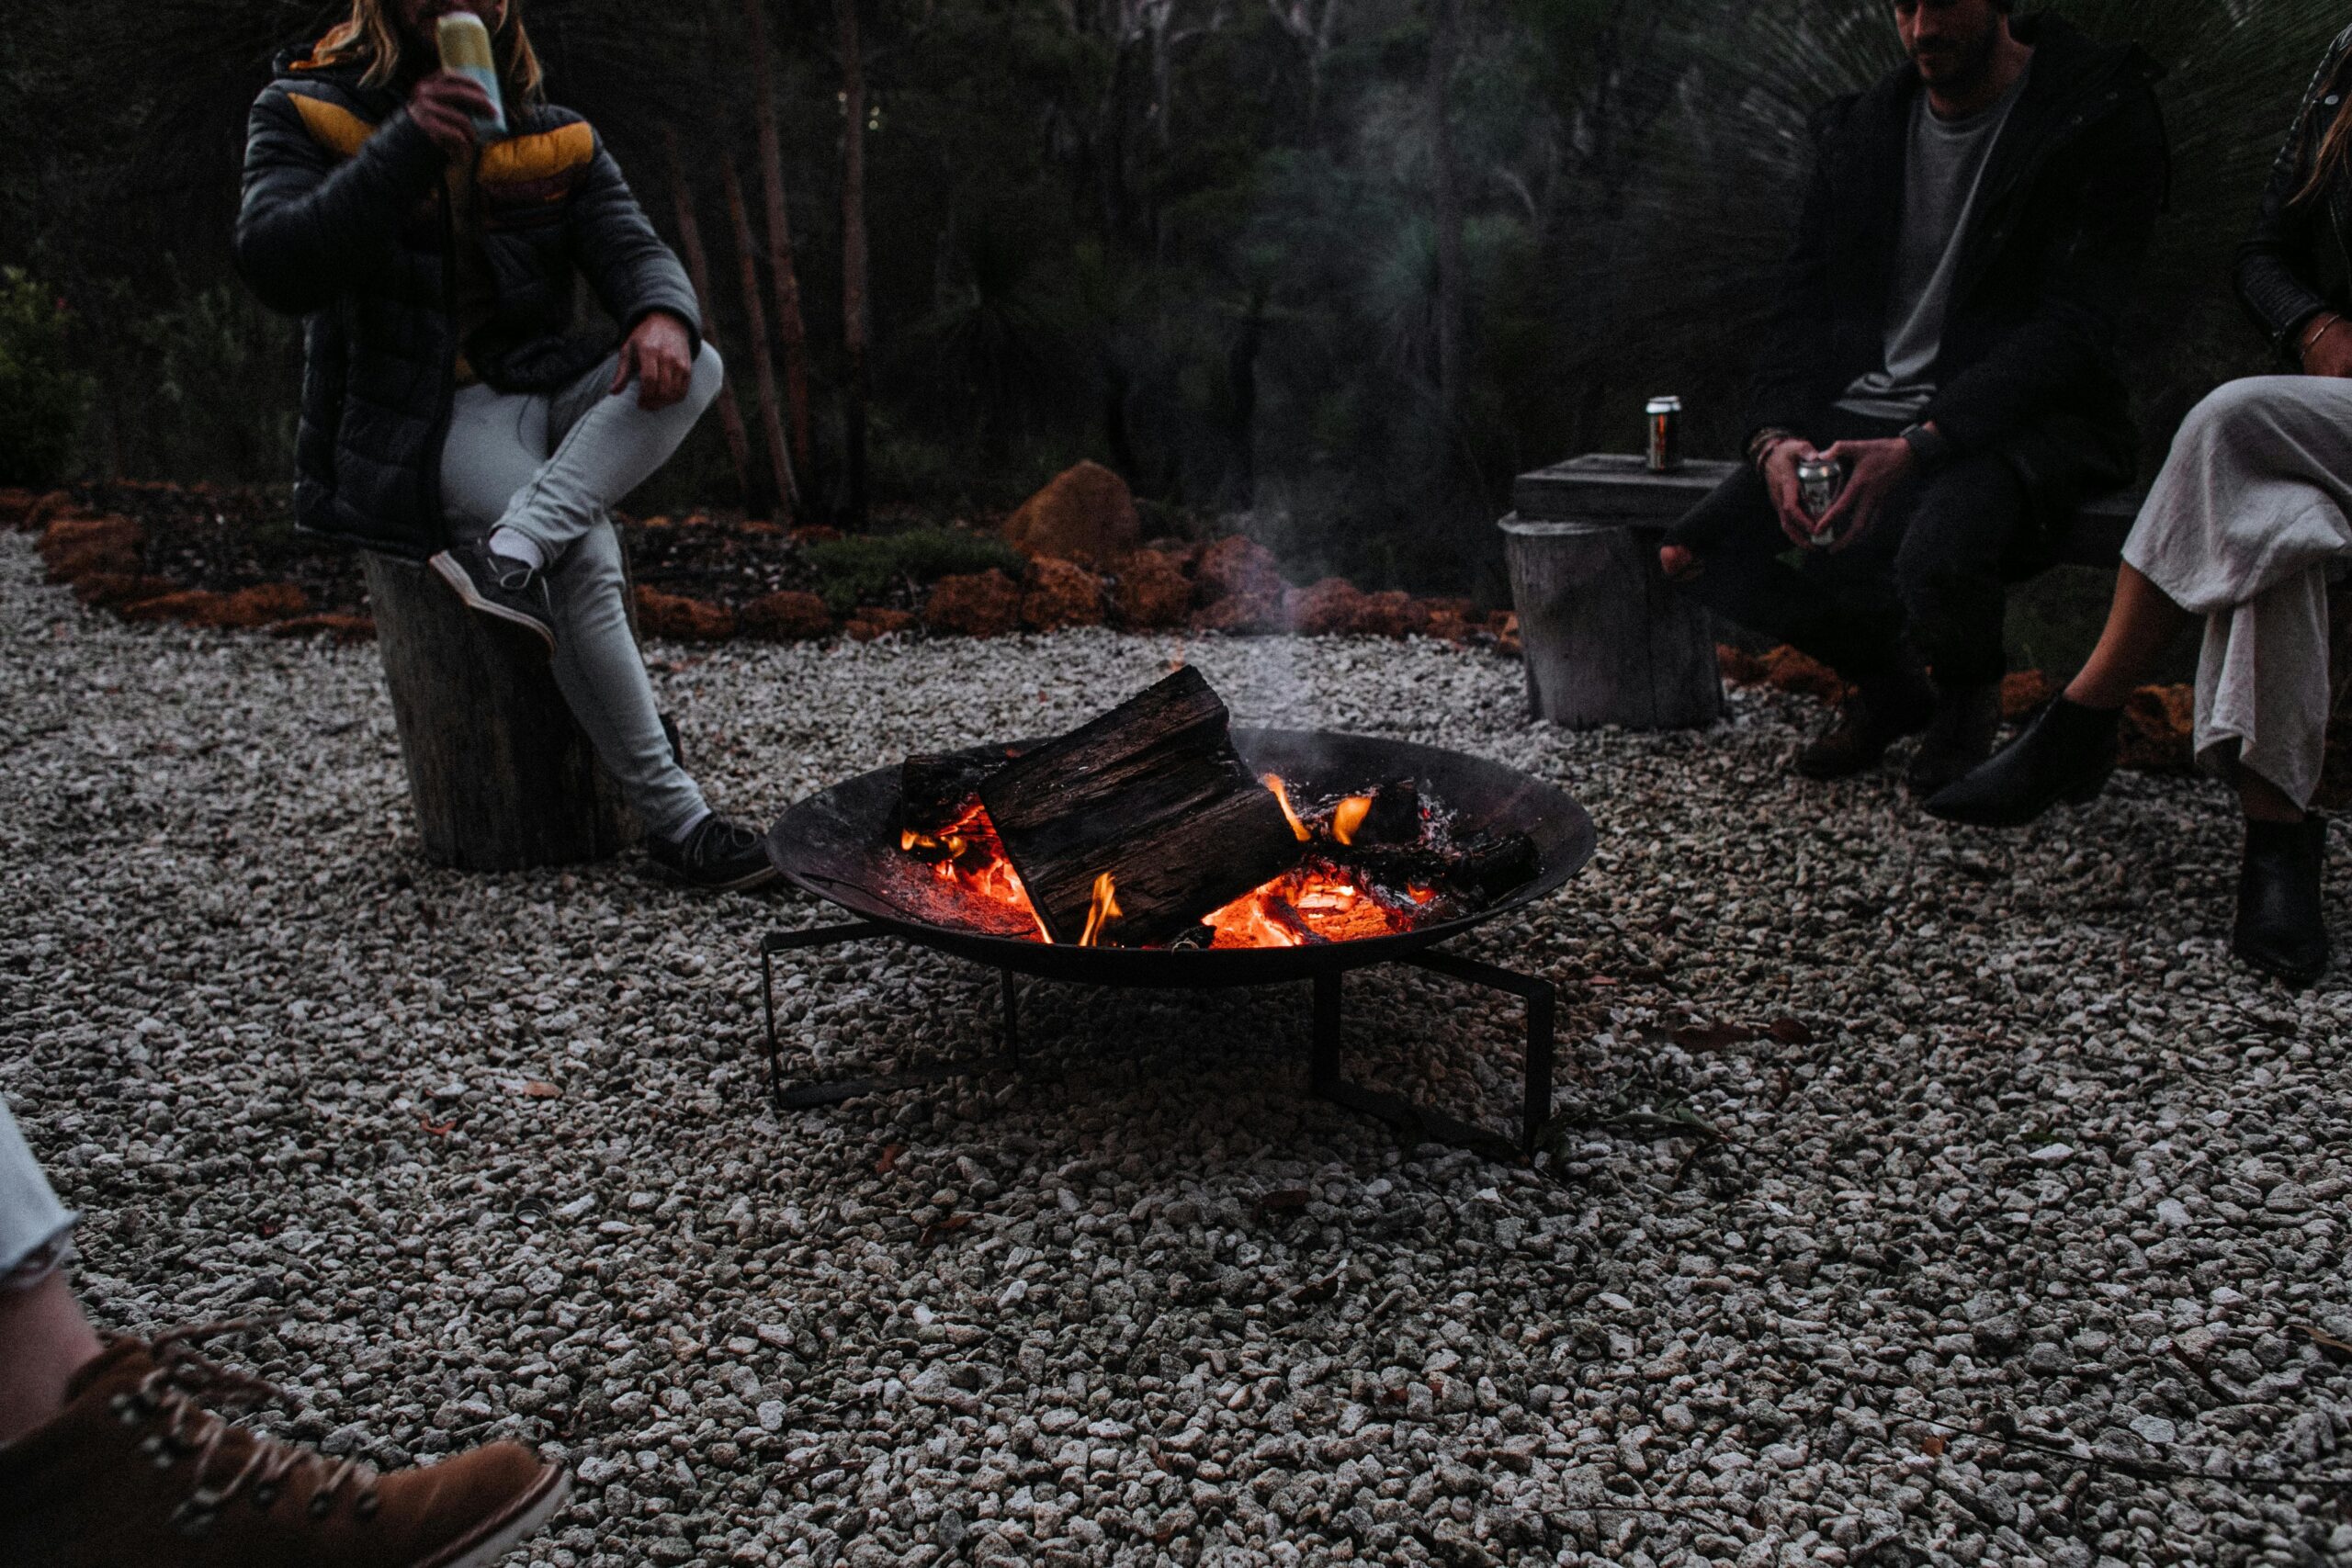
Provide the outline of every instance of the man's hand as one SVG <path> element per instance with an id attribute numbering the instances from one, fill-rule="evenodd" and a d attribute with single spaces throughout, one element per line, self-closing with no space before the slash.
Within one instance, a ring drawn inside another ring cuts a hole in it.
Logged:
<path id="1" fill-rule="evenodd" d="M 639 407 L 650 412 L 673 405 L 685 397 L 692 373 L 691 339 L 684 324 L 676 316 L 657 310 L 645 316 L 631 332 L 619 351 L 616 375 L 607 394 L 617 395 L 633 377 L 639 381 Z"/>
<path id="2" fill-rule="evenodd" d="M 2310 375 L 2333 378 L 2352 378 L 2352 321 L 2333 312 L 2324 311 L 2303 331 L 2301 362 L 2303 370 Z"/>
<path id="3" fill-rule="evenodd" d="M 1763 457 L 1760 467 L 1771 502 L 1783 532 L 1792 544 L 1804 548 L 1814 547 L 1815 522 L 1804 508 L 1796 465 L 1803 459 L 1816 455 L 1812 444 L 1800 438 L 1786 438 L 1777 443 Z"/>
<path id="4" fill-rule="evenodd" d="M 1911 445 L 1899 437 L 1877 440 L 1842 441 L 1832 446 L 1825 455 L 1847 467 L 1849 475 L 1839 498 L 1817 522 L 1817 529 L 1837 536 L 1829 547 L 1834 554 L 1850 547 L 1873 526 L 1888 498 L 1916 468 L 1917 457 Z"/>
<path id="5" fill-rule="evenodd" d="M 492 118 L 493 108 L 482 88 L 471 79 L 444 70 L 422 78 L 412 91 L 407 105 L 409 114 L 453 164 L 470 160 L 480 144 L 473 119 Z"/>

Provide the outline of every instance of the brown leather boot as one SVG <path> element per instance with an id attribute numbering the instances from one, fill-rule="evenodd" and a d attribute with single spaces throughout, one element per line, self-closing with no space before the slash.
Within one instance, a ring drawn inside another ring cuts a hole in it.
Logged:
<path id="1" fill-rule="evenodd" d="M 1800 750 L 1794 762 L 1795 771 L 1807 779 L 1825 782 L 1849 777 L 1875 766 L 1896 740 L 1928 728 L 1935 712 L 1936 695 L 1924 674 L 1907 668 L 1888 676 L 1862 682 L 1843 705 L 1831 727 Z"/>
<path id="2" fill-rule="evenodd" d="M 231 1424 L 196 1403 L 198 1393 L 232 1406 L 275 1396 L 268 1385 L 220 1367 L 187 1344 L 215 1330 L 176 1330 L 150 1343 L 117 1337 L 73 1381 L 66 1408 L 46 1425 L 0 1450 L 0 1563 L 63 1568 L 482 1568 L 541 1526 L 567 1495 L 567 1476 L 511 1442 L 488 1446 L 431 1466 L 380 1475 L 353 1461 L 335 1461 Z"/>

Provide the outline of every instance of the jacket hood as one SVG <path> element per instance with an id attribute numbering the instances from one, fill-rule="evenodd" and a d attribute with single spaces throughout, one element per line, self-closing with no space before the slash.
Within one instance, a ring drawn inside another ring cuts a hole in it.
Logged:
<path id="1" fill-rule="evenodd" d="M 278 52 L 272 62 L 277 85 L 323 84 L 363 104 L 379 115 L 396 106 L 400 97 L 388 86 L 365 86 L 362 81 L 368 65 L 363 59 L 327 63 L 315 61 L 316 40 L 288 45 Z"/>

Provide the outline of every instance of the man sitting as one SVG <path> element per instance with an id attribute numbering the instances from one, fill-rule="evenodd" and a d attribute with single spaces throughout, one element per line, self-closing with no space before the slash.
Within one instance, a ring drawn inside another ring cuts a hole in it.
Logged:
<path id="1" fill-rule="evenodd" d="M 2148 57 L 2134 46 L 2100 45 L 2050 15 L 2012 20 L 2010 0 L 1895 0 L 1893 16 L 1912 64 L 1816 117 L 1817 162 L 1751 394 L 1747 464 L 1670 530 L 1660 558 L 1668 576 L 1723 616 L 1824 660 L 1858 689 L 1831 728 L 1798 754 L 1801 774 L 1831 780 L 1871 768 L 1897 738 L 1927 731 L 1906 775 L 1915 793 L 1933 793 L 1988 756 L 1998 720 L 2006 583 L 2049 564 L 2048 533 L 2083 500 L 2129 480 L 2135 438 L 2113 352 L 2115 328 L 2165 197 L 2169 161 Z M 1802 500 L 1798 462 L 1818 455 L 1842 466 L 1843 491 L 1815 516 Z"/>

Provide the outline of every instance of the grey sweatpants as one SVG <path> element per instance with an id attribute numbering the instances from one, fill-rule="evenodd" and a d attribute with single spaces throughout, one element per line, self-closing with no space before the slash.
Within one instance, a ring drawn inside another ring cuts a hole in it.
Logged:
<path id="1" fill-rule="evenodd" d="M 2234 760 L 2301 805 L 2309 805 L 2320 781 L 2331 699 L 2328 660 L 2328 583 L 2352 556 L 2352 380 L 2306 376 L 2269 376 L 2227 382 L 2199 404 L 2185 423 L 2124 547 L 2124 559 L 2184 608 L 2207 619 L 2196 688 L 2195 750 L 2201 767 L 2224 773 Z"/>
<path id="2" fill-rule="evenodd" d="M 76 1216 L 62 1207 L 19 1132 L 4 1097 L 0 1097 L 0 1292 L 30 1287 L 54 1270 L 66 1258 Z"/>
<path id="3" fill-rule="evenodd" d="M 671 457 L 719 390 L 724 370 L 718 352 L 705 344 L 694 367 L 687 396 L 679 403 L 652 412 L 639 407 L 636 384 L 608 395 L 618 358 L 608 358 L 553 394 L 503 394 L 481 383 L 458 390 L 440 471 L 445 511 L 453 528 L 477 537 L 501 526 L 515 529 L 542 547 L 554 622 L 553 675 L 572 713 L 650 833 L 673 837 L 705 811 L 703 792 L 673 759 L 628 618 L 624 561 L 610 510 Z"/>

